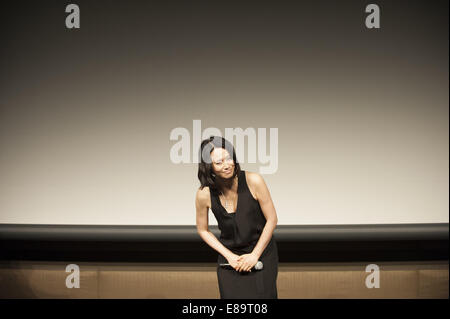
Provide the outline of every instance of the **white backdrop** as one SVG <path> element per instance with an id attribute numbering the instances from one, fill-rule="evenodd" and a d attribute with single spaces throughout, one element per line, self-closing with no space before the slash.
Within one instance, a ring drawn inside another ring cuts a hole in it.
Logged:
<path id="1" fill-rule="evenodd" d="M 2 47 L 0 101 L 0 223 L 55 224 L 166 225 L 195 225 L 194 195 L 198 186 L 197 165 L 192 159 L 201 140 L 200 132 L 240 128 L 248 132 L 266 129 L 267 149 L 262 152 L 261 135 L 237 148 L 246 155 L 241 164 L 243 169 L 263 173 L 276 207 L 280 224 L 353 224 L 440 223 L 449 221 L 448 17 L 435 6 L 404 8 L 401 3 L 388 2 L 380 30 L 367 30 L 364 25 L 364 7 L 354 2 L 343 2 L 339 7 L 303 2 L 299 5 L 244 7 L 192 7 L 188 14 L 171 6 L 150 7 L 119 4 L 102 5 L 93 3 L 83 5 L 81 29 L 71 33 L 61 26 L 65 14 L 62 9 L 39 6 L 11 13 L 3 29 L 8 35 Z M 170 140 L 170 133 L 177 128 L 187 136 L 185 152 L 187 162 L 177 164 L 170 152 L 178 140 Z M 271 127 L 277 130 L 276 149 L 270 150 Z M 201 130 L 194 129 L 194 120 L 201 120 Z M 248 150 L 257 155 L 251 163 L 248 158 Z M 217 224 L 210 213 L 210 224 Z M 270 166 L 269 174 L 261 169 Z"/>

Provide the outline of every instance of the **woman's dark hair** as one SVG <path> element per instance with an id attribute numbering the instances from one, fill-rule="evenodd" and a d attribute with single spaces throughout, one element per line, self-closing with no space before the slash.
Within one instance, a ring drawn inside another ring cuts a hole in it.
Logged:
<path id="1" fill-rule="evenodd" d="M 222 137 L 218 136 L 210 136 L 209 138 L 202 141 L 199 152 L 199 157 L 198 176 L 201 185 L 199 189 L 203 189 L 207 185 L 210 189 L 210 191 L 221 194 L 221 190 L 217 188 L 214 171 L 212 165 L 211 152 L 216 148 L 222 148 L 228 151 L 229 154 L 232 155 L 235 166 L 232 178 L 239 174 L 240 170 L 240 166 L 237 160 L 235 150 L 233 146 L 229 141 Z"/>

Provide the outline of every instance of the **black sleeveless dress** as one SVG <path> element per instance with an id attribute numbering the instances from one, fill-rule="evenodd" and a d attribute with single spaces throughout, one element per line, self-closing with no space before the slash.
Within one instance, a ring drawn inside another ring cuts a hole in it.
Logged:
<path id="1" fill-rule="evenodd" d="M 266 219 L 257 200 L 253 196 L 250 191 L 247 184 L 245 171 L 241 170 L 238 179 L 238 195 L 236 212 L 232 213 L 228 213 L 221 203 L 217 193 L 211 191 L 211 209 L 214 214 L 221 232 L 219 240 L 222 244 L 234 253 L 239 255 L 251 253 L 258 241 L 266 222 Z M 245 271 L 239 272 L 229 266 L 229 269 L 219 266 L 220 263 L 229 263 L 220 253 L 218 257 L 217 273 L 219 288 L 221 299 L 236 299 L 247 298 L 251 299 L 266 298 L 277 299 L 277 287 L 276 283 L 278 272 L 278 255 L 277 244 L 273 235 L 259 259 L 263 264 L 263 269 L 259 270 Z"/>

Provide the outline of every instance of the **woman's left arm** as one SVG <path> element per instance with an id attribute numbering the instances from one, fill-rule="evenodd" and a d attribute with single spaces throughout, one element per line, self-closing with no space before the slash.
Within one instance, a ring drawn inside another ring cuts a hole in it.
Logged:
<path id="1" fill-rule="evenodd" d="M 256 173 L 252 173 L 251 179 L 252 179 L 255 191 L 255 195 L 259 203 L 263 213 L 266 219 L 266 223 L 264 228 L 257 243 L 252 252 L 257 255 L 258 259 L 262 254 L 264 250 L 270 241 L 274 230 L 276 227 L 278 220 L 276 212 L 270 193 L 266 184 L 264 180 L 260 174 Z"/>
<path id="2" fill-rule="evenodd" d="M 266 223 L 258 241 L 251 254 L 241 255 L 239 259 L 243 261 L 240 268 L 236 269 L 239 271 L 249 271 L 259 259 L 269 242 L 276 227 L 278 220 L 275 208 L 271 198 L 271 195 L 265 182 L 261 175 L 257 173 L 249 173 L 248 180 L 252 186 L 256 194 L 255 195 L 260 205 L 262 211 L 266 219 Z M 252 258 L 248 255 L 254 256 Z"/>

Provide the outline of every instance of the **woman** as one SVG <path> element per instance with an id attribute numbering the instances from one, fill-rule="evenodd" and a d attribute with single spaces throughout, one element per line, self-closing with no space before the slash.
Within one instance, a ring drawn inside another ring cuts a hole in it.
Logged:
<path id="1" fill-rule="evenodd" d="M 198 233 L 205 242 L 219 253 L 217 273 L 220 295 L 222 299 L 235 298 L 277 298 L 278 253 L 277 247 L 273 233 L 278 221 L 275 209 L 268 189 L 263 179 L 259 174 L 241 170 L 236 158 L 236 154 L 234 148 L 229 141 L 221 137 L 213 136 L 202 141 L 199 154 L 200 158 L 198 172 L 198 176 L 201 185 L 196 194 L 196 220 Z M 208 213 L 209 207 L 214 214 L 221 232 L 219 240 L 208 229 Z M 263 263 L 263 270 L 257 270 L 253 268 L 259 260 Z M 229 263 L 229 268 L 219 265 Z"/>

